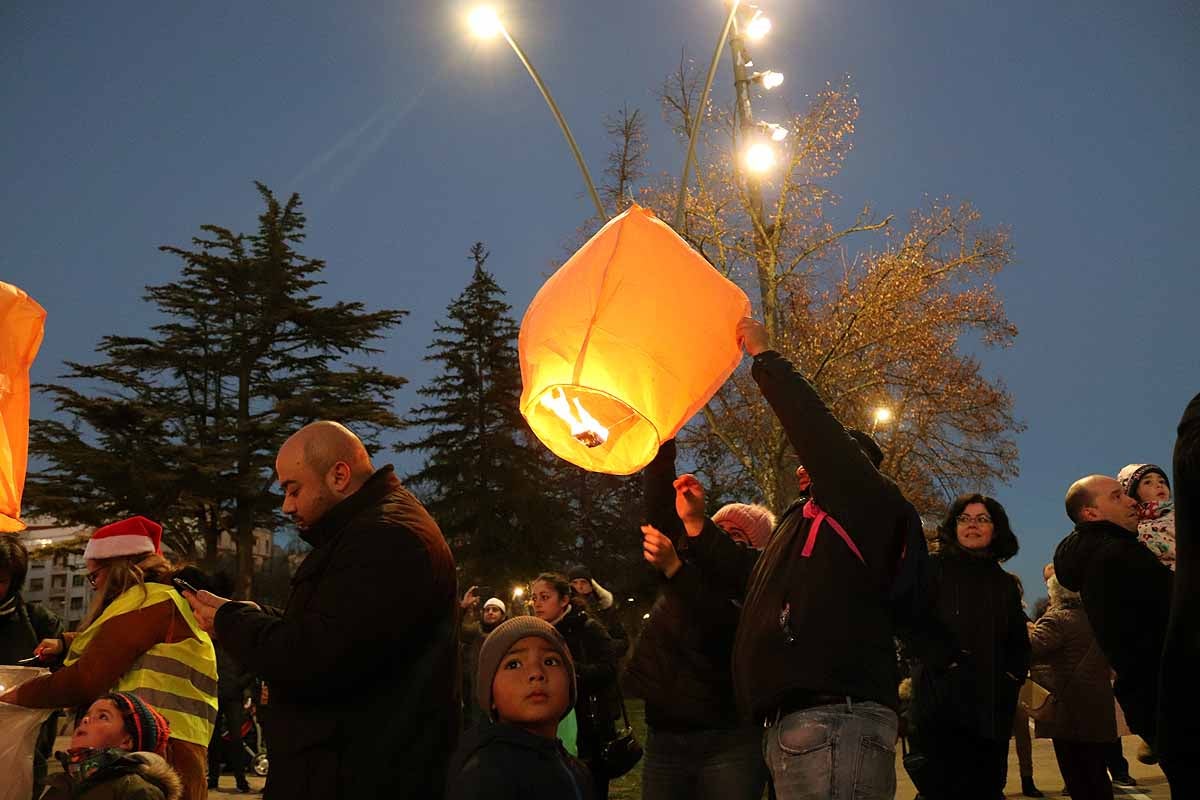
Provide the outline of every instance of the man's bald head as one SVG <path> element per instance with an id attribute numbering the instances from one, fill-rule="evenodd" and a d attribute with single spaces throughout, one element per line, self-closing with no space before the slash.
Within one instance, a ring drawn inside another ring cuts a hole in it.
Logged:
<path id="1" fill-rule="evenodd" d="M 276 461 L 276 472 L 285 496 L 282 511 L 293 518 L 302 530 L 312 527 L 333 506 L 358 491 L 374 472 L 369 456 L 360 439 L 343 425 L 330 421 L 319 421 L 307 425 L 288 438 L 280 448 Z"/>
<path id="2" fill-rule="evenodd" d="M 1113 477 L 1102 475 L 1090 475 L 1075 481 L 1068 490 L 1065 499 L 1066 512 L 1071 521 L 1077 524 L 1084 522 L 1107 521 L 1136 532 L 1138 524 L 1136 502 L 1125 493 L 1123 488 Z"/>
<path id="3" fill-rule="evenodd" d="M 353 479 L 357 479 L 361 485 L 374 471 L 370 458 L 361 440 L 351 431 L 343 425 L 334 421 L 322 420 L 305 426 L 290 437 L 281 448 L 281 453 L 290 445 L 298 447 L 304 462 L 319 475 L 326 475 L 339 461 L 349 467 Z"/>

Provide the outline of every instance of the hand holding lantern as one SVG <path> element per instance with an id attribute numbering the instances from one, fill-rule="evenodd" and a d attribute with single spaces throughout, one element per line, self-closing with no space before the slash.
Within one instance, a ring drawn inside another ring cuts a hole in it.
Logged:
<path id="1" fill-rule="evenodd" d="M 748 354 L 753 357 L 771 348 L 769 337 L 765 328 L 762 323 L 750 317 L 745 317 L 738 322 L 736 330 L 737 339 L 739 347 L 745 349 Z"/>

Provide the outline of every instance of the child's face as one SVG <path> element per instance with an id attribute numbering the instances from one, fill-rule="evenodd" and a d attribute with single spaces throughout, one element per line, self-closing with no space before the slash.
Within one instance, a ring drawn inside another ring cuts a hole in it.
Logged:
<path id="1" fill-rule="evenodd" d="M 113 702 L 107 699 L 101 699 L 94 702 L 76 728 L 71 741 L 71 748 L 88 748 L 103 749 L 115 747 L 124 750 L 130 750 L 132 746 L 132 739 L 125 729 L 123 717 Z"/>
<path id="2" fill-rule="evenodd" d="M 492 684 L 493 704 L 498 719 L 539 735 L 554 737 L 559 721 L 567 711 L 570 699 L 567 668 L 562 656 L 541 637 L 531 636 L 517 641 L 501 660 Z"/>
<path id="3" fill-rule="evenodd" d="M 1136 491 L 1138 501 L 1144 503 L 1153 501 L 1164 502 L 1170 500 L 1171 495 L 1169 487 L 1163 476 L 1155 472 L 1150 472 L 1140 479 Z"/>

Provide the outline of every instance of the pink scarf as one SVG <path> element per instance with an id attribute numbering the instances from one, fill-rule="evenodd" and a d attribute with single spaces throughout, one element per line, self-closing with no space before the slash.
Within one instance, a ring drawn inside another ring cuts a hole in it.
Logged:
<path id="1" fill-rule="evenodd" d="M 803 507 L 803 517 L 812 520 L 807 539 L 801 553 L 802 557 L 810 557 L 822 523 L 827 522 L 848 546 L 861 563 L 865 565 L 865 561 L 859 549 L 844 528 L 827 512 L 820 508 L 814 500 L 810 499 Z"/>

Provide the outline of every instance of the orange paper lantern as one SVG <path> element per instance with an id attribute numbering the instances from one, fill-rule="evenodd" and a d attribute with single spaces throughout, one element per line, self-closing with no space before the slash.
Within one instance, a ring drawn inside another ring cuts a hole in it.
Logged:
<path id="1" fill-rule="evenodd" d="M 751 312 L 746 293 L 718 272 L 652 212 L 635 205 L 606 224 L 547 281 L 534 298 L 522 322 L 518 346 L 524 384 L 519 408 L 537 437 L 555 454 L 588 470 L 620 475 L 635 473 L 653 459 L 661 442 L 671 438 L 711 397 L 737 366 L 741 357 L 734 333 L 737 322 Z"/>
<path id="2" fill-rule="evenodd" d="M 26 472 L 30 397 L 29 371 L 42 341 L 46 311 L 23 291 L 7 283 L 0 282 L 0 532 L 20 531 L 25 527 L 18 517 Z"/>

